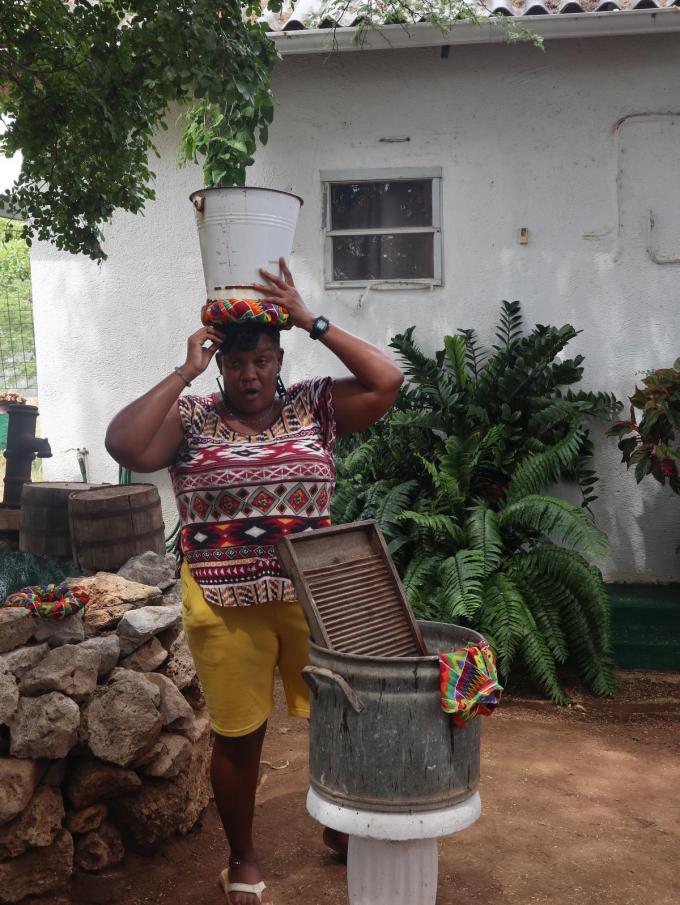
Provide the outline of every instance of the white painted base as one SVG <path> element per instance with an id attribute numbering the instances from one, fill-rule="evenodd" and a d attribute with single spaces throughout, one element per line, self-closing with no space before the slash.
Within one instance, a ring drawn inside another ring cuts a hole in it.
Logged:
<path id="1" fill-rule="evenodd" d="M 322 824 L 349 835 L 348 861 L 347 866 L 349 905 L 435 905 L 438 878 L 437 837 L 459 832 L 474 823 L 481 815 L 481 802 L 478 792 L 466 801 L 447 809 L 409 814 L 364 811 L 343 807 L 329 801 L 310 788 L 307 798 L 307 811 Z"/>
<path id="2" fill-rule="evenodd" d="M 347 867 L 348 892 L 350 905 L 435 905 L 437 888 L 438 870 L 437 841 L 431 838 L 403 841 L 391 841 L 350 836 Z"/>
<path id="3" fill-rule="evenodd" d="M 464 830 L 479 819 L 481 812 L 481 800 L 478 792 L 463 802 L 449 808 L 413 813 L 394 813 L 360 810 L 340 806 L 326 799 L 310 788 L 307 798 L 307 811 L 323 825 L 352 836 L 367 838 L 398 841 L 441 837 Z"/>

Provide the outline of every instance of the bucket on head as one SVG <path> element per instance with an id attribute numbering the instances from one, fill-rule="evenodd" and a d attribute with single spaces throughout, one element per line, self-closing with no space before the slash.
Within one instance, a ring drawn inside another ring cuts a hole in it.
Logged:
<path id="1" fill-rule="evenodd" d="M 69 521 L 69 497 L 74 494 L 109 485 L 73 482 L 35 482 L 23 484 L 21 496 L 19 551 L 66 560 L 71 559 L 72 550 Z"/>
<path id="2" fill-rule="evenodd" d="M 190 197 L 195 210 L 206 289 L 207 299 L 253 298 L 252 283 L 262 282 L 261 267 L 278 274 L 278 261 L 281 256 L 289 260 L 292 249 L 295 229 L 300 208 L 303 202 L 299 196 L 284 191 L 254 187 L 231 187 L 227 188 L 207 188 L 194 192 Z"/>
<path id="3" fill-rule="evenodd" d="M 472 797 L 478 788 L 480 769 L 480 724 L 477 718 L 464 727 L 456 727 L 441 707 L 438 653 L 483 640 L 479 634 L 462 626 L 425 622 L 418 622 L 430 657 L 381 658 L 339 653 L 311 643 L 310 664 L 302 673 L 313 692 L 311 705 L 309 774 L 311 786 L 323 797 L 340 806 L 361 810 L 407 813 L 448 808 Z"/>
<path id="4" fill-rule="evenodd" d="M 69 499 L 69 518 L 74 562 L 82 569 L 93 571 L 116 571 L 131 557 L 147 551 L 165 555 L 164 525 L 159 494 L 155 485 L 140 483 L 127 485 L 114 485 L 71 495 Z"/>

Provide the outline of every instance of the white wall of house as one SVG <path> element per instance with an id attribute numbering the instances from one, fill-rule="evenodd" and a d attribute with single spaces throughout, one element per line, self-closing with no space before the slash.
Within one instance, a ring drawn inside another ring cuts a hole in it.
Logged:
<path id="1" fill-rule="evenodd" d="M 551 41 L 543 52 L 527 46 L 452 47 L 448 60 L 436 48 L 286 58 L 279 66 L 275 84 L 277 110 L 269 145 L 260 152 L 249 182 L 292 190 L 305 197 L 291 266 L 310 307 L 384 347 L 394 333 L 416 323 L 418 341 L 428 350 L 440 347 L 443 334 L 470 325 L 489 341 L 502 299 L 521 299 L 527 324 L 571 322 L 583 331 L 568 351 L 586 355 L 585 387 L 612 391 L 625 398 L 643 370 L 671 364 L 680 352 L 678 321 L 680 264 L 653 262 L 680 256 L 680 48 L 677 36 Z M 56 455 L 43 463 L 48 479 L 77 479 L 78 467 L 72 447 L 87 446 L 93 480 L 116 480 L 117 468 L 104 451 L 103 434 L 112 414 L 183 361 L 185 337 L 197 327 L 204 291 L 189 193 L 202 183 L 198 168 L 176 169 L 179 129 L 172 127 L 159 137 L 160 161 L 155 161 L 157 199 L 142 218 L 117 214 L 106 232 L 108 260 L 100 266 L 41 245 L 32 255 L 42 425 Z M 438 290 L 371 291 L 360 306 L 361 289 L 324 290 L 320 170 L 394 166 L 443 167 L 444 286 Z M 680 579 L 680 510 L 677 499 L 648 480 L 639 487 L 619 463 L 618 449 L 598 428 L 597 467 L 602 479 L 596 513 L 612 544 L 604 569 L 610 579 L 651 581 Z M 285 335 L 287 381 L 316 373 L 343 374 L 343 367 L 322 347 L 296 331 Z M 166 521 L 175 521 L 165 478 L 157 476 L 166 502 Z M 213 370 L 193 387 L 198 392 L 215 389 Z M 529 228 L 529 245 L 517 244 L 518 227 Z M 387 143 L 380 139 L 398 137 L 409 142 Z M 656 226 L 650 236 L 650 209 Z"/>

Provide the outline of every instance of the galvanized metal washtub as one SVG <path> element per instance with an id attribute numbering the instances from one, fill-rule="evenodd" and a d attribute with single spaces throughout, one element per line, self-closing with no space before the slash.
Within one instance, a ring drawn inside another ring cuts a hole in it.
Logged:
<path id="1" fill-rule="evenodd" d="M 338 805 L 359 810 L 404 813 L 449 808 L 473 796 L 479 784 L 480 726 L 477 718 L 463 728 L 454 727 L 449 716 L 441 710 L 438 653 L 483 640 L 480 634 L 460 626 L 430 622 L 419 622 L 430 656 L 414 658 L 379 658 L 342 654 L 310 643 L 310 664 L 302 673 L 312 692 L 310 727 L 310 784 L 321 796 Z"/>

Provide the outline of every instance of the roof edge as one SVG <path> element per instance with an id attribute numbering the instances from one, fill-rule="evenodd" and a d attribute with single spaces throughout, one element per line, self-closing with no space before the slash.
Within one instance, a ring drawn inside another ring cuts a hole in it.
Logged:
<path id="1" fill-rule="evenodd" d="M 456 22 L 448 32 L 443 32 L 427 23 L 419 23 L 412 25 L 388 25 L 366 32 L 362 45 L 356 44 L 357 26 L 283 31 L 268 33 L 283 56 L 364 50 L 385 50 L 475 44 L 500 43 L 506 41 L 506 30 L 492 19 L 477 25 L 462 21 Z M 531 16 L 522 16 L 513 21 L 546 40 L 669 33 L 680 32 L 680 7 L 662 9 L 614 11 Z"/>

